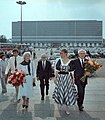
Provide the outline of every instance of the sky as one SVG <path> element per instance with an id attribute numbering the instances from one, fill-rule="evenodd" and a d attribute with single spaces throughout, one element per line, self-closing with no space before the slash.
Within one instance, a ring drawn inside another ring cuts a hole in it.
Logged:
<path id="1" fill-rule="evenodd" d="M 23 21 L 34 21 L 41 20 L 39 21 L 46 20 L 99 20 L 103 21 L 103 38 L 105 38 L 105 4 L 105 0 L 24 0 L 27 4 L 22 6 L 23 10 Z M 11 38 L 12 38 L 12 22 L 19 21 L 20 21 L 20 5 L 16 3 L 16 0 L 0 0 L 0 35 L 5 35 L 8 39 Z"/>

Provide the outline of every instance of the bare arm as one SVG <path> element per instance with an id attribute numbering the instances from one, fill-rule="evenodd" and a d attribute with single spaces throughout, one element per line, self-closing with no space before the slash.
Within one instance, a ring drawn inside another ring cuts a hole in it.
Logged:
<path id="1" fill-rule="evenodd" d="M 58 75 L 58 71 L 55 72 L 54 82 L 56 85 L 56 79 Z"/>

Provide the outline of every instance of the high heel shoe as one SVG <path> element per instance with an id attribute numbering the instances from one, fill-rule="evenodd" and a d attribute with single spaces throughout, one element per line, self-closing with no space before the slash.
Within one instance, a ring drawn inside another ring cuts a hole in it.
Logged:
<path id="1" fill-rule="evenodd" d="M 66 110 L 65 111 L 68 116 L 70 114 L 68 106 L 66 106 Z"/>
<path id="2" fill-rule="evenodd" d="M 26 105 L 25 107 L 27 110 L 28 106 L 28 105 Z"/>
<path id="3" fill-rule="evenodd" d="M 29 105 L 29 101 L 27 100 L 26 104 L 25 108 L 26 106 L 26 110 L 27 109 Z"/>
<path id="4" fill-rule="evenodd" d="M 23 108 L 27 107 L 25 106 L 27 105 L 22 105 Z"/>
<path id="5" fill-rule="evenodd" d="M 23 101 L 22 107 L 25 108 L 26 104 L 26 103 L 27 102 Z"/>

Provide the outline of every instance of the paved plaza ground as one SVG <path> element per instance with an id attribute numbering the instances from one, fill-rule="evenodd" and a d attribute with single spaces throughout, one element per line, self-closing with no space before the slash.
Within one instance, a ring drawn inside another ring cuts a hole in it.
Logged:
<path id="1" fill-rule="evenodd" d="M 28 109 L 29 110 L 23 110 L 21 106 L 22 104 L 22 102 L 18 103 L 18 104 L 13 102 L 14 97 L 15 93 L 14 88 L 10 85 L 7 86 L 8 90 L 8 92 L 6 96 L 4 96 L 0 95 L 0 120 L 105 120 L 105 76 L 105 60 L 103 59 L 98 60 L 103 63 L 104 66 L 97 72 L 95 76 L 88 79 L 88 84 L 86 88 L 86 92 L 84 104 L 84 111 L 82 112 L 79 111 L 77 107 L 78 106 L 70 106 L 69 111 L 70 109 L 70 115 L 67 115 L 65 112 L 65 108 L 63 105 L 62 107 L 57 105 L 53 100 L 52 97 L 53 89 L 54 91 L 54 87 L 53 78 L 50 82 L 50 85 L 49 96 L 45 96 L 45 100 L 43 101 L 41 101 L 39 82 L 39 81 L 36 82 L 36 86 L 34 89 L 34 95 L 32 99 L 30 101 L 30 105 Z M 0 93 L 1 91 L 1 86 L 0 88 Z M 39 58 L 41 57 L 39 56 L 38 56 Z M 40 56 L 40 53 L 39 54 Z"/>
<path id="2" fill-rule="evenodd" d="M 64 110 L 65 110 L 64 106 L 62 107 L 58 106 L 53 100 L 52 98 L 52 94 L 54 89 L 54 85 L 53 81 L 54 80 L 50 81 L 50 87 L 49 96 L 46 96 L 44 101 L 41 101 L 40 91 L 39 86 L 39 81 L 37 81 L 37 85 L 34 89 L 34 97 L 31 99 L 29 109 L 27 110 L 23 110 L 21 106 L 22 104 L 22 102 L 21 102 L 17 104 L 13 102 L 14 94 L 14 89 L 12 86 L 8 85 L 8 92 L 7 96 L 4 96 L 0 95 L 0 120 L 105 120 L 105 79 L 103 78 L 95 78 L 95 77 L 89 79 L 88 84 L 86 88 L 86 94 L 85 98 L 84 107 L 85 107 L 83 112 L 78 111 L 78 110 L 77 106 L 71 106 L 70 109 L 70 115 L 67 115 Z"/>

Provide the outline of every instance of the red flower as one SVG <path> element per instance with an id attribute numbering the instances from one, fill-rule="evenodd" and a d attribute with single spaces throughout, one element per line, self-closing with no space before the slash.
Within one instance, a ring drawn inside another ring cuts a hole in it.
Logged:
<path id="1" fill-rule="evenodd" d="M 8 78 L 8 83 L 13 85 L 14 86 L 18 86 L 22 85 L 23 87 L 23 83 L 26 81 L 25 78 L 26 75 L 24 71 L 20 70 L 21 71 L 18 71 L 17 68 L 13 74 L 12 72 Z"/>
<path id="2" fill-rule="evenodd" d="M 91 61 L 85 61 L 85 70 L 84 68 L 85 71 L 84 76 L 82 76 L 80 80 L 83 82 L 85 82 L 86 74 L 86 72 L 90 72 L 90 74 L 92 74 L 101 67 L 102 67 L 102 64 L 100 64 L 93 60 L 89 60 Z"/>

